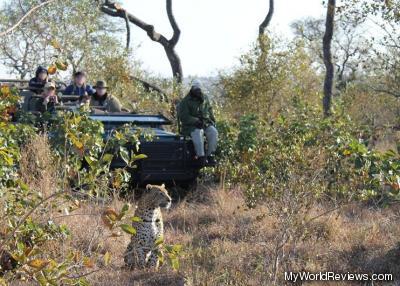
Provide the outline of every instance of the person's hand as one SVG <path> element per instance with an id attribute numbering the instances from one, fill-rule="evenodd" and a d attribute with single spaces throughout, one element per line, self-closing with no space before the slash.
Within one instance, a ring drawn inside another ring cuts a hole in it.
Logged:
<path id="1" fill-rule="evenodd" d="M 43 104 L 47 105 L 50 102 L 58 104 L 58 100 L 57 96 L 53 95 L 48 95 L 50 96 L 46 96 L 44 99 Z"/>
<path id="2" fill-rule="evenodd" d="M 82 97 L 81 102 L 85 104 L 89 102 L 90 102 L 90 98 L 88 94 L 86 92 L 85 95 Z"/>
<path id="3" fill-rule="evenodd" d="M 58 97 L 55 95 L 51 96 L 50 97 L 50 102 L 52 102 L 56 104 L 58 104 Z"/>
<path id="4" fill-rule="evenodd" d="M 199 118 L 197 122 L 196 120 L 195 127 L 199 129 L 203 129 L 204 127 L 204 122 L 200 119 Z"/>
<path id="5" fill-rule="evenodd" d="M 50 96 L 45 96 L 44 94 L 43 99 L 44 97 L 43 104 L 46 105 L 50 102 Z"/>

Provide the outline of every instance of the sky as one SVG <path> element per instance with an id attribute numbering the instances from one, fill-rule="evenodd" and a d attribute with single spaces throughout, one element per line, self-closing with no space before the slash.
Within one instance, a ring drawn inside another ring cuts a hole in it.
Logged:
<path id="1" fill-rule="evenodd" d="M 172 2 L 176 19 L 181 29 L 181 38 L 176 49 L 182 61 L 184 76 L 213 76 L 223 69 L 228 69 L 236 64 L 240 55 L 247 51 L 257 38 L 258 27 L 268 12 L 269 0 L 176 0 Z M 275 12 L 271 24 L 271 30 L 275 33 L 288 38 L 292 37 L 290 25 L 294 20 L 309 17 L 321 17 L 326 13 L 321 0 L 275 0 Z M 162 46 L 148 38 L 145 32 L 133 25 L 131 29 L 132 37 L 132 45 L 139 46 L 134 52 L 134 57 L 142 62 L 144 68 L 156 74 L 164 76 L 171 76 L 171 71 Z M 169 38 L 172 34 L 165 9 L 165 0 L 123 0 L 123 7 L 142 20 L 155 26 L 156 30 Z"/>
<path id="2" fill-rule="evenodd" d="M 184 76 L 213 76 L 222 70 L 231 68 L 238 63 L 239 56 L 250 49 L 257 37 L 258 27 L 268 12 L 269 0 L 173 0 L 174 13 L 181 30 L 181 38 L 176 48 L 182 62 Z M 292 37 L 290 24 L 295 20 L 307 17 L 321 17 L 326 13 L 321 0 L 275 0 L 275 11 L 270 28 L 274 33 L 287 38 Z M 133 54 L 135 59 L 142 63 L 142 67 L 154 75 L 169 77 L 172 73 L 164 51 L 161 45 L 150 40 L 144 31 L 131 24 L 131 46 L 135 47 Z M 144 21 L 155 26 L 156 30 L 169 38 L 172 34 L 172 30 L 169 24 L 165 8 L 165 0 L 121 0 L 122 6 L 128 11 Z M 0 64 L 0 77 L 10 77 L 2 66 Z M 125 25 L 121 20 L 122 28 Z M 0 0 L 1 4 L 5 0 Z"/>

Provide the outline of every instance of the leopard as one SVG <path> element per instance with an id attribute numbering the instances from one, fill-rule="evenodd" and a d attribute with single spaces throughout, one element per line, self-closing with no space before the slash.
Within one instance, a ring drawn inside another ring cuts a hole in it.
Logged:
<path id="1" fill-rule="evenodd" d="M 136 230 L 136 234 L 132 236 L 124 255 L 124 259 L 125 265 L 129 268 L 153 268 L 158 269 L 160 264 L 159 257 L 161 243 L 157 243 L 163 240 L 164 234 L 164 228 L 161 208 L 169 209 L 171 207 L 172 201 L 164 185 L 159 186 L 155 185 L 147 185 L 145 190 L 138 201 L 136 210 L 135 211 L 135 219 L 132 225 Z"/>

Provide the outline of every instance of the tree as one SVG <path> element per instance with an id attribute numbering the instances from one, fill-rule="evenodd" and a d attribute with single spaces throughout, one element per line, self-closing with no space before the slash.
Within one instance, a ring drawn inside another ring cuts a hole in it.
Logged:
<path id="1" fill-rule="evenodd" d="M 163 35 L 157 32 L 156 31 L 154 26 L 147 23 L 138 18 L 124 9 L 118 4 L 106 0 L 101 6 L 101 11 L 108 15 L 112 17 L 119 17 L 124 19 L 128 19 L 130 23 L 132 23 L 146 32 L 148 36 L 151 40 L 156 42 L 163 46 L 167 57 L 171 66 L 172 74 L 177 83 L 182 83 L 183 79 L 183 73 L 182 68 L 181 61 L 175 49 L 180 37 L 181 32 L 179 27 L 176 21 L 173 13 L 172 4 L 172 0 L 166 0 L 166 8 L 169 21 L 173 31 L 172 38 L 168 39 Z"/>
<path id="2" fill-rule="evenodd" d="M 336 0 L 329 0 L 328 2 L 326 19 L 325 28 L 325 33 L 323 39 L 323 54 L 324 62 L 326 69 L 326 73 L 324 83 L 323 111 L 325 116 L 329 116 L 331 113 L 331 109 L 332 93 L 334 77 L 334 66 L 332 60 L 331 44 L 332 42 L 334 27 L 334 21 L 336 5 Z"/>
<path id="3" fill-rule="evenodd" d="M 376 92 L 384 93 L 390 95 L 400 98 L 400 35 L 398 25 L 394 22 L 390 23 L 378 24 L 381 29 L 383 37 L 379 40 L 375 49 L 373 50 L 375 55 L 375 63 L 372 68 L 373 79 L 368 86 L 370 88 Z"/>
<path id="4" fill-rule="evenodd" d="M 400 35 L 399 31 L 400 17 L 400 0 L 373 1 L 359 0 L 345 0 L 341 13 L 347 16 L 349 15 L 354 18 L 365 19 L 379 28 L 379 32 L 372 38 L 373 46 L 370 52 L 371 56 L 368 62 L 372 63 L 369 67 L 370 71 L 368 75 L 368 80 L 365 85 L 367 89 L 397 97 L 400 97 Z"/>
<path id="5" fill-rule="evenodd" d="M 14 39 L 9 39 L 12 38 L 7 36 L 0 39 L 0 60 L 11 72 L 16 74 L 22 80 L 26 79 L 26 76 L 34 71 L 39 62 L 37 62 L 38 58 L 34 56 L 37 52 L 37 47 L 36 43 L 38 43 L 34 37 L 30 37 L 25 33 L 15 33 L 13 35 Z"/>
<path id="6" fill-rule="evenodd" d="M 111 50 L 120 54 L 117 39 L 112 35 L 119 31 L 117 27 L 104 16 L 97 8 L 97 0 L 74 0 L 66 2 L 52 1 L 44 6 L 28 0 L 21 0 L 19 5 L 9 2 L 0 13 L 0 26 L 7 26 L 11 23 L 16 23 L 13 27 L 12 34 L 6 34 L 0 41 L 0 57 L 5 65 L 9 68 L 11 72 L 16 73 L 22 78 L 33 73 L 37 64 L 48 66 L 55 63 L 61 65 L 68 64 L 73 71 L 87 67 L 87 63 L 96 63 L 99 59 L 98 50 Z M 32 10 L 34 14 L 28 17 Z"/>
<path id="7" fill-rule="evenodd" d="M 336 69 L 336 78 L 338 90 L 342 90 L 346 87 L 348 83 L 357 79 L 359 74 L 361 74 L 362 64 L 367 61 L 368 53 L 371 49 L 371 43 L 364 35 L 363 19 L 355 18 L 350 18 L 342 16 L 334 29 L 334 34 L 332 40 L 332 59 Z M 292 23 L 291 26 L 296 36 L 304 42 L 317 70 L 322 70 L 324 66 L 324 59 L 321 39 L 324 35 L 324 30 L 325 26 L 324 19 L 306 18 L 307 19 L 298 20 Z"/>

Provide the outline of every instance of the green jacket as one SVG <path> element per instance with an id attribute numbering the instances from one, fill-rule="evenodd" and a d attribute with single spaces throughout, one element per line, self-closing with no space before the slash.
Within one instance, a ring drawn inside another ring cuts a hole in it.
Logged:
<path id="1" fill-rule="evenodd" d="M 90 102 L 90 106 L 94 106 L 96 107 L 98 106 L 105 107 L 106 111 L 111 112 L 121 112 L 122 107 L 121 104 L 117 98 L 109 94 L 107 94 L 104 100 L 101 100 L 96 97 L 96 92 L 95 94 L 91 96 Z"/>
<path id="2" fill-rule="evenodd" d="M 181 133 L 186 136 L 190 136 L 191 132 L 196 128 L 196 122 L 203 119 L 205 126 L 215 125 L 215 119 L 208 97 L 204 94 L 204 100 L 203 104 L 199 99 L 194 98 L 189 93 L 180 103 L 178 106 L 178 116 L 181 123 Z"/>

